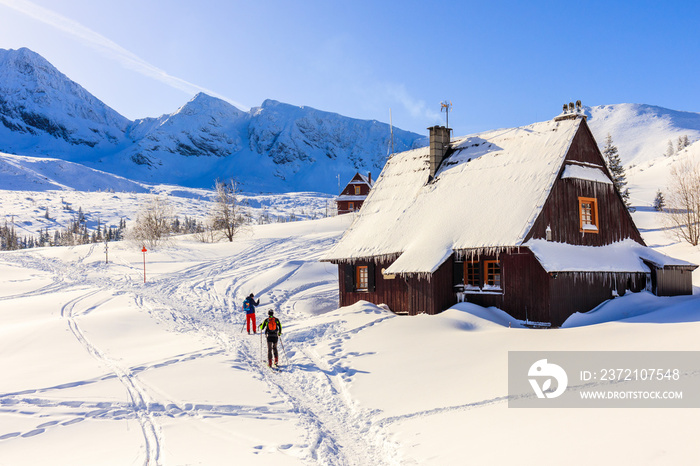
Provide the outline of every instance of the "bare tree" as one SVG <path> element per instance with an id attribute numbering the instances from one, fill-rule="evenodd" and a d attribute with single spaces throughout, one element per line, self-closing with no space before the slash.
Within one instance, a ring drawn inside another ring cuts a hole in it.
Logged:
<path id="1" fill-rule="evenodd" d="M 238 199 L 238 189 L 235 181 L 229 180 L 225 182 L 217 180 L 215 184 L 215 203 L 210 216 L 210 224 L 213 229 L 221 232 L 230 242 L 239 229 L 243 222 L 243 217 L 240 211 L 241 210 Z"/>
<path id="2" fill-rule="evenodd" d="M 170 234 L 170 226 L 173 215 L 171 207 L 166 199 L 155 196 L 139 211 L 129 238 L 135 241 L 154 247 L 163 241 L 167 240 Z"/>
<path id="3" fill-rule="evenodd" d="M 686 159 L 672 166 L 670 173 L 670 185 L 664 197 L 665 203 L 663 210 L 664 225 L 675 238 L 680 241 L 686 241 L 696 247 L 700 242 L 700 164 Z"/>
<path id="4" fill-rule="evenodd" d="M 212 223 L 212 219 L 206 219 L 200 226 L 193 234 L 195 238 L 199 241 L 203 243 L 212 243 L 216 241 L 217 237 L 216 232 Z"/>

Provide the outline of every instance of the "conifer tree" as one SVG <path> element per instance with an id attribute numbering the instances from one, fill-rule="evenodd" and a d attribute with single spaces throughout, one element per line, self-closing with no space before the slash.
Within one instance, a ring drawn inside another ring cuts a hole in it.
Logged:
<path id="1" fill-rule="evenodd" d="M 656 211 L 662 211 L 665 206 L 665 199 L 663 194 L 661 190 L 659 190 L 661 189 L 657 190 L 656 196 L 653 203 L 653 206 Z"/>
<path id="2" fill-rule="evenodd" d="M 615 187 L 620 193 L 625 204 L 629 208 L 630 206 L 629 197 L 630 195 L 629 190 L 626 186 L 627 184 L 625 171 L 620 158 L 617 147 L 613 143 L 611 135 L 609 133 L 606 138 L 603 154 L 605 156 L 606 162 L 613 178 L 613 183 Z"/>
<path id="3" fill-rule="evenodd" d="M 675 153 L 674 147 L 672 141 L 670 140 L 668 140 L 667 149 L 664 155 L 667 157 L 670 157 L 674 155 Z"/>
<path id="4" fill-rule="evenodd" d="M 690 145 L 690 143 L 687 135 L 683 135 L 685 136 L 680 136 L 678 137 L 677 146 L 677 152 L 681 151 Z"/>

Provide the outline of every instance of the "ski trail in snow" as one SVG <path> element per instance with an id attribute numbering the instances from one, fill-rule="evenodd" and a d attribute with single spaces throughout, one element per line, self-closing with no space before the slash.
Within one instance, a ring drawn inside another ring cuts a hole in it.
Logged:
<path id="1" fill-rule="evenodd" d="M 127 276 L 111 274 L 87 260 L 95 249 L 91 248 L 83 258 L 70 263 L 37 255 L 13 256 L 12 260 L 24 267 L 51 272 L 59 290 L 80 289 L 82 294 L 65 305 L 62 314 L 74 335 L 94 357 L 115 374 L 126 388 L 142 429 L 146 448 L 145 464 L 158 464 L 162 441 L 155 420 L 163 411 L 149 411 L 150 397 L 135 375 L 136 371 L 122 368 L 87 339 L 79 324 L 81 314 L 92 311 L 82 303 L 100 292 L 132 294 L 136 305 L 154 318 L 175 324 L 178 331 L 197 332 L 210 338 L 217 347 L 238 358 L 239 365 L 260 378 L 285 401 L 307 438 L 304 461 L 311 464 L 340 465 L 389 465 L 401 463 L 396 447 L 380 420 L 380 413 L 358 407 L 351 397 L 344 377 L 345 371 L 336 360 L 324 360 L 313 348 L 314 344 L 328 340 L 335 341 L 350 335 L 340 336 L 340 329 L 328 328 L 319 332 L 308 332 L 303 324 L 308 315 L 298 309 L 298 301 L 321 290 L 320 305 L 332 311 L 337 305 L 337 276 L 307 282 L 302 279 L 295 285 L 300 268 L 311 263 L 333 244 L 336 238 L 321 235 L 315 240 L 290 238 L 260 239 L 245 249 L 219 258 L 202 260 L 173 272 L 153 275 L 145 285 Z M 287 354 L 280 354 L 281 362 L 289 357 L 289 366 L 275 374 L 260 362 L 259 340 L 239 332 L 245 318 L 239 306 L 244 296 L 253 291 L 275 310 L 286 330 L 282 344 Z M 101 409 L 99 415 L 114 416 L 124 411 L 123 407 L 112 405 Z M 211 413 L 245 412 L 232 407 L 212 407 L 202 408 Z M 7 396 L 8 402 L 42 404 L 41 400 L 22 398 L 18 396 Z M 295 327 L 304 329 L 295 336 Z M 169 404 L 176 410 L 187 409 Z"/>
<path id="2" fill-rule="evenodd" d="M 395 447 L 388 439 L 382 425 L 375 422 L 379 413 L 357 408 L 349 393 L 341 372 L 321 359 L 312 349 L 305 347 L 304 343 L 283 339 L 291 364 L 283 367 L 280 372 L 272 372 L 257 357 L 257 345 L 250 341 L 247 342 L 250 367 L 259 371 L 264 380 L 282 396 L 299 418 L 299 424 L 307 432 L 309 447 L 309 461 L 315 464 L 346 466 L 383 465 L 400 464 Z M 286 356 L 280 353 L 281 362 Z"/>
<path id="3" fill-rule="evenodd" d="M 242 338 L 244 349 L 243 354 L 251 370 L 257 371 L 266 383 L 285 399 L 299 419 L 298 423 L 307 433 L 309 448 L 307 461 L 314 464 L 346 466 L 355 465 L 378 465 L 400 464 L 394 444 L 387 439 L 388 435 L 381 425 L 374 422 L 378 417 L 378 413 L 358 408 L 352 398 L 343 377 L 343 372 L 335 365 L 323 360 L 310 346 L 314 341 L 305 342 L 303 336 L 298 340 L 294 338 L 294 327 L 299 327 L 308 316 L 295 310 L 298 298 L 310 290 L 327 286 L 335 288 L 337 279 L 333 276 L 332 283 L 320 281 L 289 287 L 286 282 L 293 279 L 303 264 L 309 261 L 310 252 L 322 251 L 330 245 L 325 243 L 303 248 L 289 241 L 278 241 L 248 251 L 242 256 L 236 256 L 229 266 L 239 274 L 230 278 L 235 281 L 229 286 L 229 290 L 248 290 L 256 275 L 276 267 L 280 268 L 281 264 L 272 262 L 270 258 L 285 257 L 284 269 L 263 290 L 257 290 L 256 296 L 264 296 L 265 302 L 277 310 L 284 329 L 292 329 L 284 333 L 279 349 L 281 362 L 285 364 L 285 358 L 289 357 L 289 364 L 279 372 L 272 372 L 260 358 L 259 339 Z M 309 338 L 331 339 L 340 337 L 331 329 L 325 333 L 307 332 Z M 329 297 L 329 309 L 333 309 L 337 302 L 337 291 Z M 260 252 L 264 247 L 266 254 Z M 244 316 L 240 313 L 240 322 Z M 241 291 L 240 296 L 247 294 Z"/>
<path id="4" fill-rule="evenodd" d="M 291 406 L 292 412 L 298 416 L 298 423 L 308 437 L 308 461 L 314 464 L 343 465 L 376 465 L 397 464 L 395 448 L 379 425 L 372 422 L 378 414 L 356 408 L 348 391 L 341 371 L 325 362 L 301 341 L 283 339 L 279 347 L 281 362 L 285 361 L 282 344 L 292 365 L 278 373 L 272 373 L 260 359 L 260 340 L 239 332 L 245 317 L 238 307 L 260 275 L 277 268 L 278 273 L 262 288 L 254 291 L 265 302 L 261 306 L 271 306 L 277 310 L 284 328 L 293 327 L 296 322 L 307 318 L 306 314 L 294 311 L 297 298 L 311 289 L 325 286 L 336 287 L 335 275 L 328 282 L 318 281 L 289 288 L 286 282 L 293 279 L 302 265 L 330 246 L 331 240 L 321 239 L 310 247 L 307 241 L 302 247 L 292 239 L 262 241 L 233 256 L 193 265 L 168 276 L 162 275 L 152 280 L 150 286 L 140 294 L 145 299 L 140 305 L 170 318 L 187 328 L 209 335 L 230 353 L 234 353 Z M 214 292 L 214 282 L 227 282 L 223 299 Z M 333 309 L 337 302 L 337 292 L 329 297 L 329 309 Z M 279 261 L 280 257 L 286 258 L 282 265 Z M 233 308 L 233 316 L 227 315 Z"/>
<path id="5" fill-rule="evenodd" d="M 109 368 L 126 388 L 131 401 L 131 406 L 136 414 L 144 436 L 146 456 L 144 462 L 146 466 L 159 464 L 160 450 L 160 437 L 148 407 L 148 397 L 144 390 L 129 373 L 120 367 L 89 341 L 81 329 L 74 314 L 76 306 L 82 301 L 102 292 L 98 289 L 89 291 L 65 304 L 61 310 L 61 316 L 67 319 L 69 327 L 72 333 L 94 358 Z"/>

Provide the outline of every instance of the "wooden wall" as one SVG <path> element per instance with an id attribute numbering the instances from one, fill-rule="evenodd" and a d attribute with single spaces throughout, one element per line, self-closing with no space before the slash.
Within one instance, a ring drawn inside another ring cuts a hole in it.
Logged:
<path id="1" fill-rule="evenodd" d="M 363 199 L 358 201 L 336 201 L 337 205 L 337 210 L 338 214 L 342 214 L 349 213 L 354 211 L 358 211 L 361 207 L 364 201 Z M 354 206 L 352 210 L 349 207 L 349 202 L 353 202 Z"/>
<path id="2" fill-rule="evenodd" d="M 350 264 L 339 264 L 340 306 L 347 306 L 363 300 L 377 304 L 386 304 L 394 313 L 414 315 L 423 313 L 430 314 L 436 314 L 456 303 L 456 295 L 452 288 L 452 261 L 448 260 L 429 278 L 395 276 L 392 280 L 385 278 L 382 274 L 382 269 L 389 267 L 392 261 L 380 261 L 375 264 L 367 261 Z M 353 290 L 354 270 L 354 265 L 368 265 L 375 286 L 366 292 Z"/>
<path id="3" fill-rule="evenodd" d="M 672 268 L 670 267 L 662 269 L 652 267 L 652 288 L 654 293 L 658 296 L 665 296 L 688 295 L 692 294 L 692 270 L 685 268 Z"/>
<path id="4" fill-rule="evenodd" d="M 550 322 L 550 284 L 552 279 L 539 263 L 532 252 L 528 249 L 522 249 L 518 252 L 504 255 L 501 260 L 504 284 L 504 310 L 519 319 L 540 322 Z"/>
<path id="5" fill-rule="evenodd" d="M 489 256 L 480 258 L 482 270 L 484 260 L 499 259 L 501 266 L 502 288 L 502 294 L 480 293 L 466 293 L 466 301 L 486 307 L 494 306 L 507 312 L 516 319 L 538 322 L 550 322 L 550 282 L 551 278 L 541 266 L 530 249 L 523 248 L 509 253 L 504 253 L 497 256 Z"/>
<path id="6" fill-rule="evenodd" d="M 605 301 L 614 297 L 614 292 L 621 296 L 628 290 L 638 292 L 646 289 L 647 281 L 647 274 L 641 273 L 607 273 L 597 272 L 595 273 L 558 273 L 556 279 L 551 280 L 551 322 L 553 326 L 560 326 L 568 317 L 576 312 L 588 312 Z"/>
<path id="7" fill-rule="evenodd" d="M 611 273 L 597 272 L 591 273 L 573 272 L 550 274 L 543 269 L 531 251 L 524 248 L 519 251 L 500 254 L 503 292 L 499 294 L 475 293 L 466 293 L 466 301 L 486 307 L 492 306 L 504 310 L 516 319 L 525 321 L 551 323 L 554 327 L 559 326 L 571 315 L 577 312 L 587 312 L 617 294 L 622 295 L 627 291 L 638 292 L 647 288 L 647 273 Z M 388 267 L 391 261 L 382 263 L 358 262 L 353 265 L 368 265 L 371 274 L 369 291 L 353 291 L 354 266 L 350 264 L 339 264 L 340 306 L 347 306 L 363 300 L 377 304 L 386 304 L 394 313 L 414 315 L 421 314 L 436 314 L 454 305 L 458 301 L 454 285 L 454 255 L 440 267 L 431 278 L 406 277 L 384 278 L 381 273 L 382 267 Z M 490 260 L 495 257 L 482 257 L 480 261 Z"/>

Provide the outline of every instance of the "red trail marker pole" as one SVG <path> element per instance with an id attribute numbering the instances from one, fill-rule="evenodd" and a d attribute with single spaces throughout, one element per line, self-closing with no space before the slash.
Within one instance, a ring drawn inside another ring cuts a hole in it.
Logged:
<path id="1" fill-rule="evenodd" d="M 144 274 L 144 285 L 146 282 L 146 254 L 147 250 L 145 246 L 144 245 L 141 252 L 143 253 Z"/>

